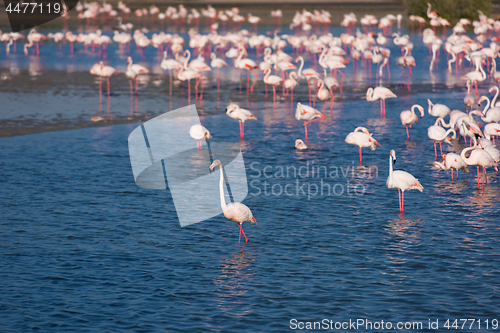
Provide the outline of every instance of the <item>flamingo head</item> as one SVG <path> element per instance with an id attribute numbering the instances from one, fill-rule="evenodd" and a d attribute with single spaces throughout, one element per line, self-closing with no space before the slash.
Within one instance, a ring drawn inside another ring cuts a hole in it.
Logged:
<path id="1" fill-rule="evenodd" d="M 210 172 L 211 174 L 213 170 L 213 169 L 218 166 L 221 166 L 221 164 L 220 160 L 215 160 L 210 166 L 209 168 Z"/>
<path id="2" fill-rule="evenodd" d="M 208 140 L 213 138 L 209 131 L 207 130 L 209 129 L 207 129 L 204 134 L 205 141 L 206 140 Z"/>
<path id="3" fill-rule="evenodd" d="M 295 142 L 295 148 L 298 148 L 299 145 L 304 145 L 304 144 L 303 140 L 299 139 L 298 138 Z"/>
<path id="4" fill-rule="evenodd" d="M 366 100 L 369 101 L 370 101 L 373 94 L 373 88 L 370 87 L 370 89 L 369 87 L 366 93 Z"/>
<path id="5" fill-rule="evenodd" d="M 226 109 L 226 113 L 229 114 L 233 112 L 239 108 L 239 106 L 235 104 L 230 104 Z"/>
<path id="6" fill-rule="evenodd" d="M 417 108 L 418 109 L 420 113 L 422 118 L 423 118 L 425 114 L 424 112 L 424 108 L 422 106 L 418 105 Z M 417 119 L 419 122 L 418 118 Z"/>
<path id="7" fill-rule="evenodd" d="M 127 59 L 127 63 L 129 64 L 132 63 L 132 57 L 129 56 Z"/>
<path id="8" fill-rule="evenodd" d="M 493 91 L 499 91 L 499 88 L 496 86 L 492 86 L 489 90 L 490 95 Z"/>
<path id="9" fill-rule="evenodd" d="M 390 156 L 391 156 L 393 160 L 393 164 L 397 163 L 396 162 L 396 155 L 395 150 L 391 150 L 390 152 Z"/>

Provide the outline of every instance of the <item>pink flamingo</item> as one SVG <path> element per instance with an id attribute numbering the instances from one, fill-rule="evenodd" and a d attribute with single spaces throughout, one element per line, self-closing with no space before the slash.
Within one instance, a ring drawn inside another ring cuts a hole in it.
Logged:
<path id="1" fill-rule="evenodd" d="M 174 59 L 167 59 L 167 51 L 164 51 L 164 57 L 161 63 L 160 67 L 164 70 L 168 70 L 169 72 L 170 82 L 169 91 L 169 95 L 172 95 L 172 70 L 180 69 L 183 67 L 181 63 Z"/>
<path id="2" fill-rule="evenodd" d="M 418 104 L 414 104 L 411 108 L 411 110 L 405 110 L 400 113 L 400 118 L 402 125 L 406 127 L 407 137 L 408 141 L 409 140 L 409 136 L 408 125 L 411 127 L 413 123 L 418 122 L 420 121 L 418 117 L 415 112 L 415 108 L 419 110 L 422 118 L 424 115 L 424 108 Z"/>
<path id="3" fill-rule="evenodd" d="M 314 69 L 308 68 L 302 71 L 304 64 L 304 60 L 302 56 L 299 56 L 295 61 L 296 63 L 301 60 L 301 64 L 298 71 L 298 77 L 300 78 L 304 78 L 306 79 L 308 83 L 309 93 L 309 105 L 311 105 L 311 88 L 309 80 L 313 79 L 313 78 L 317 80 L 320 76 L 318 72 L 317 73 Z"/>
<path id="4" fill-rule="evenodd" d="M 259 68 L 257 64 L 252 60 L 248 58 L 242 58 L 244 53 L 246 52 L 244 48 L 241 45 L 239 48 L 240 53 L 235 61 L 235 67 L 240 69 L 244 69 L 247 70 L 247 94 L 248 96 L 250 90 L 252 92 L 253 92 L 253 88 L 256 81 L 258 77 L 258 73 L 253 70 Z M 249 91 L 250 74 L 250 71 L 254 72 L 255 76 L 255 79 Z"/>
<path id="5" fill-rule="evenodd" d="M 235 202 L 231 202 L 226 205 L 225 201 L 224 186 L 224 176 L 223 167 L 220 160 L 215 160 L 209 167 L 211 173 L 217 165 L 220 170 L 220 183 L 219 181 L 220 197 L 221 207 L 223 211 L 224 216 L 228 219 L 238 224 L 240 229 L 239 244 L 240 246 L 241 237 L 241 233 L 243 233 L 245 240 L 245 244 L 248 243 L 248 239 L 243 230 L 241 225 L 245 222 L 248 222 L 257 224 L 256 220 L 251 211 L 247 206 L 241 203 Z"/>
<path id="6" fill-rule="evenodd" d="M 367 91 L 366 93 L 366 97 L 367 101 L 371 102 L 380 99 L 380 103 L 381 109 L 380 108 L 381 116 L 381 117 L 385 117 L 385 99 L 392 98 L 397 98 L 397 97 L 392 91 L 387 88 L 380 86 L 374 89 L 370 87 Z"/>
<path id="7" fill-rule="evenodd" d="M 141 65 L 135 64 L 133 64 L 133 62 L 132 57 L 129 56 L 127 60 L 128 64 L 127 70 L 125 74 L 129 79 L 130 83 L 131 97 L 133 93 L 133 84 L 132 82 L 134 79 L 135 83 L 135 92 L 137 95 L 138 91 L 138 87 L 137 78 L 139 74 L 146 74 L 150 72 L 147 68 Z"/>
<path id="8" fill-rule="evenodd" d="M 368 129 L 364 127 L 357 127 L 354 131 L 350 133 L 346 136 L 345 141 L 348 144 L 352 144 L 358 146 L 359 150 L 360 165 L 362 162 L 362 148 L 368 147 L 372 150 L 375 150 L 377 145 L 381 146 L 379 142 L 372 137 L 373 134 L 369 133 Z"/>
<path id="9" fill-rule="evenodd" d="M 240 139 L 244 140 L 244 122 L 247 120 L 257 120 L 257 118 L 248 110 L 240 108 L 238 105 L 234 104 L 230 104 L 226 109 L 226 114 L 230 117 L 234 119 L 239 120 L 240 126 Z"/>
<path id="10" fill-rule="evenodd" d="M 211 64 L 210 64 L 212 68 L 216 68 L 217 70 L 217 80 L 218 80 L 217 84 L 218 92 L 220 92 L 220 71 L 219 73 L 220 68 L 226 67 L 230 68 L 230 67 L 227 63 L 227 62 L 220 58 L 217 58 L 216 54 L 212 52 L 211 55 Z"/>
<path id="11" fill-rule="evenodd" d="M 305 142 L 307 142 L 308 134 L 307 128 L 307 124 L 308 124 L 314 121 L 321 120 L 326 118 L 326 116 L 317 110 L 312 107 L 305 105 L 303 105 L 299 102 L 297 105 L 295 116 L 297 120 L 304 120 L 305 136 Z"/>
<path id="12" fill-rule="evenodd" d="M 276 75 L 270 75 L 271 71 L 271 69 L 270 68 L 265 71 L 264 82 L 267 84 L 272 85 L 273 89 L 273 103 L 275 108 L 276 96 L 276 88 L 279 84 L 283 83 L 283 79 Z"/>
<path id="13" fill-rule="evenodd" d="M 109 77 L 110 77 L 115 74 L 119 74 L 121 73 L 114 68 L 110 66 L 104 66 L 103 60 L 99 62 L 101 63 L 94 64 L 90 71 L 91 74 L 100 76 L 99 77 L 99 102 L 101 105 L 102 97 L 102 77 L 106 77 L 107 81 L 107 86 L 108 104 L 109 106 L 110 98 L 110 86 Z M 108 117 L 110 117 L 110 110 L 108 107 Z"/>
<path id="14" fill-rule="evenodd" d="M 463 149 L 460 155 L 463 161 L 468 165 L 477 165 L 477 171 L 478 183 L 477 188 L 480 189 L 479 178 L 479 168 L 482 167 L 483 169 L 483 174 L 482 187 L 483 189 L 486 181 L 487 183 L 486 167 L 494 167 L 497 172 L 497 164 L 490 154 L 484 150 L 478 147 L 477 141 L 474 136 L 474 146 Z M 472 151 L 468 158 L 465 156 L 468 151 Z"/>
<path id="15" fill-rule="evenodd" d="M 401 170 L 393 170 L 393 166 L 396 162 L 396 154 L 394 150 L 390 150 L 389 169 L 389 175 L 387 179 L 386 186 L 389 188 L 398 188 L 399 198 L 399 202 L 400 212 L 404 212 L 404 191 L 409 190 L 417 190 L 423 193 L 423 187 L 415 177 L 409 173 Z M 402 190 L 402 196 L 400 195 Z"/>

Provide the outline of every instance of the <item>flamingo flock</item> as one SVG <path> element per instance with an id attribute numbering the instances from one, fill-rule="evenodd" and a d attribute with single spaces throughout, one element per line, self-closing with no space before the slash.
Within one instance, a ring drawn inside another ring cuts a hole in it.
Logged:
<path id="1" fill-rule="evenodd" d="M 433 143 L 435 152 L 433 164 L 437 169 L 451 170 L 451 181 L 458 180 L 458 170 L 469 172 L 469 166 L 477 166 L 477 188 L 484 188 L 488 181 L 487 168 L 494 168 L 496 172 L 500 154 L 495 142 L 500 134 L 500 101 L 496 102 L 499 92 L 500 72 L 496 72 L 496 59 L 500 51 L 499 44 L 500 20 L 495 20 L 478 11 L 478 20 L 471 22 L 463 18 L 447 33 L 450 23 L 427 4 L 427 18 L 412 15 L 408 17 L 410 25 L 418 24 L 419 34 L 401 34 L 402 15 L 388 14 L 380 18 L 367 14 L 360 18 L 353 13 L 345 14 L 340 25 L 345 31 L 338 36 L 330 32 L 331 14 L 324 10 L 296 11 L 288 27 L 289 31 L 282 31 L 282 10 L 271 11 L 273 30 L 261 34 L 263 18 L 249 13 L 243 15 L 237 7 L 218 11 L 210 5 L 202 9 L 170 6 L 163 11 L 154 5 L 133 11 L 120 0 L 116 7 L 95 2 L 77 4 L 75 11 L 80 25 L 86 24 L 87 32 L 56 31 L 45 35 L 33 28 L 25 35 L 17 33 L 0 33 L 7 57 L 16 53 L 16 42 L 25 38 L 24 54 L 32 58 L 46 56 L 41 51 L 42 43 L 57 42 L 61 54 L 76 57 L 93 52 L 98 59 L 89 72 L 99 77 L 99 104 L 102 104 L 102 78 L 107 80 L 108 118 L 110 118 L 110 77 L 122 74 L 107 62 L 108 47 L 116 45 L 119 53 L 127 58 L 125 75 L 129 80 L 131 100 L 138 92 L 138 76 L 151 75 L 152 61 L 157 62 L 161 69 L 168 72 L 168 95 L 183 94 L 187 84 L 187 94 L 181 97 L 191 104 L 193 85 L 195 103 L 203 101 L 205 85 L 209 85 L 212 72 L 217 81 L 217 94 L 224 92 L 246 94 L 248 99 L 259 98 L 269 99 L 268 86 L 272 88 L 273 110 L 284 100 L 291 113 L 282 115 L 297 123 L 295 149 L 304 154 L 315 147 L 308 142 L 311 122 L 319 123 L 331 116 L 339 100 L 348 107 L 347 93 L 352 94 L 354 89 L 346 77 L 352 69 L 352 80 L 362 79 L 371 82 L 373 68 L 377 84 L 367 87 L 364 96 L 357 91 L 355 97 L 370 102 L 380 101 L 380 124 L 385 123 L 386 119 L 399 113 L 401 136 L 406 132 L 406 141 L 410 141 L 410 130 L 425 117 L 424 107 L 417 103 L 401 106 L 398 96 L 411 94 L 411 79 L 414 68 L 423 68 L 424 59 L 413 56 L 415 38 L 421 38 L 429 53 L 430 63 L 425 64 L 425 70 L 431 77 L 439 69 L 440 53 L 446 52 L 448 60 L 444 68 L 464 86 L 464 111 L 451 108 L 431 96 L 427 100 L 428 114 L 436 119 L 427 130 L 428 142 Z M 388 188 L 397 188 L 399 193 L 399 210 L 404 213 L 404 192 L 410 190 L 424 191 L 424 187 L 414 176 L 405 171 L 393 169 L 396 159 L 396 149 L 389 151 Z M 384 142 L 384 132 L 378 130 L 376 122 L 374 126 L 362 124 L 346 135 L 344 143 L 358 146 L 359 164 L 363 165 L 362 148 L 374 150 Z M 210 171 L 220 168 L 221 206 L 225 217 L 239 225 L 241 235 L 248 241 L 242 227 L 243 222 L 257 223 L 251 210 L 241 203 L 225 203 L 223 185 L 223 165 L 217 160 L 210 165 Z M 239 122 L 240 140 L 245 140 L 245 121 L 258 120 L 247 101 L 247 110 L 236 103 L 228 101 L 225 115 Z M 202 150 L 202 141 L 213 138 L 209 130 L 201 125 L 190 128 L 190 136 L 197 141 L 197 148 Z M 391 84 L 391 63 L 401 67 L 401 80 L 399 86 Z M 228 73 L 232 73 L 234 83 L 239 73 L 239 90 L 226 84 Z M 308 97 L 294 102 L 294 92 L 298 89 L 308 92 Z M 148 50 L 156 50 L 156 60 L 147 60 Z M 107 24 L 114 27 L 113 34 L 98 28 Z M 370 103 L 366 103 L 366 112 L 372 112 Z M 242 82 L 246 80 L 246 87 L 243 92 Z M 249 31 L 241 27 L 248 23 Z M 400 126 L 392 124 L 394 132 Z M 73 14 L 67 11 L 66 19 Z M 184 28 L 188 34 L 180 33 Z"/>

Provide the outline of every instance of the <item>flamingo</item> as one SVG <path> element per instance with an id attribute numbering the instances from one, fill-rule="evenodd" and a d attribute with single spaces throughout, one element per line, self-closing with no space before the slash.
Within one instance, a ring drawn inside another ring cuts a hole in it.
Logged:
<path id="1" fill-rule="evenodd" d="M 298 80 L 297 82 L 298 76 L 296 72 L 290 72 L 289 77 L 289 78 L 284 81 L 284 85 L 287 90 L 291 90 L 291 102 L 293 105 L 293 91 L 296 86 L 299 85 Z"/>
<path id="2" fill-rule="evenodd" d="M 298 71 L 298 77 L 300 78 L 304 78 L 306 79 L 308 83 L 309 93 L 309 105 L 311 105 L 311 89 L 309 80 L 315 78 L 316 80 L 320 77 L 319 73 L 314 70 L 315 69 L 308 68 L 304 70 L 302 70 L 304 65 L 304 60 L 302 56 L 300 56 L 296 58 L 295 62 L 301 61 L 301 64 Z"/>
<path id="3" fill-rule="evenodd" d="M 484 136 L 489 140 L 493 139 L 492 140 L 494 144 L 495 142 L 495 136 L 500 136 L 500 124 L 498 123 L 488 123 L 490 124 L 486 124 L 484 128 Z"/>
<path id="4" fill-rule="evenodd" d="M 109 77 L 110 77 L 115 74 L 119 74 L 121 73 L 114 68 L 110 66 L 104 66 L 103 60 L 99 62 L 101 63 L 94 64 L 90 71 L 91 74 L 99 76 L 99 102 L 101 105 L 102 95 L 102 77 L 106 77 L 107 81 L 107 87 L 108 103 L 109 105 L 110 97 L 110 86 Z M 109 111 L 110 113 L 109 107 L 108 109 L 108 117 L 110 116 Z"/>
<path id="5" fill-rule="evenodd" d="M 411 127 L 412 124 L 420 121 L 418 117 L 415 112 L 415 109 L 418 109 L 422 118 L 424 115 L 424 108 L 418 104 L 414 104 L 411 108 L 411 110 L 405 110 L 400 113 L 400 118 L 402 125 L 406 127 L 407 137 L 408 141 L 409 140 L 409 136 L 408 125 Z"/>
<path id="6" fill-rule="evenodd" d="M 471 83 L 475 84 L 476 97 L 477 96 L 479 97 L 477 89 L 477 83 L 478 81 L 483 82 L 486 78 L 486 74 L 483 69 L 481 64 L 477 62 L 475 64 L 476 68 L 475 70 L 470 72 L 460 78 L 473 82 Z"/>
<path id="7" fill-rule="evenodd" d="M 362 148 L 368 147 L 372 150 L 375 150 L 377 145 L 381 146 L 379 142 L 372 137 L 373 134 L 369 133 L 368 129 L 364 127 L 357 127 L 354 131 L 348 134 L 345 139 L 346 143 L 355 145 L 359 147 L 359 151 L 360 165 L 362 162 Z"/>
<path id="8" fill-rule="evenodd" d="M 324 81 L 320 79 L 317 83 L 318 89 L 315 97 L 324 102 L 323 105 L 324 105 L 323 110 L 324 111 L 326 110 L 326 101 L 330 96 L 330 91 L 324 87 L 325 85 Z"/>
<path id="9" fill-rule="evenodd" d="M 128 64 L 127 70 L 125 74 L 129 79 L 130 83 L 131 97 L 133 93 L 133 84 L 132 82 L 134 79 L 135 83 L 135 92 L 137 95 L 138 91 L 138 86 L 137 79 L 138 75 L 142 74 L 146 74 L 150 71 L 145 67 L 141 65 L 135 64 L 133 64 L 133 62 L 132 57 L 129 56 L 127 60 Z"/>
<path id="10" fill-rule="evenodd" d="M 283 79 L 280 77 L 276 75 L 270 75 L 271 71 L 270 67 L 269 69 L 268 69 L 264 72 L 265 74 L 264 79 L 263 79 L 266 84 L 271 85 L 272 85 L 273 89 L 273 100 L 274 106 L 275 108 L 276 96 L 276 88 L 279 84 L 283 83 Z"/>
<path id="11" fill-rule="evenodd" d="M 240 108 L 238 105 L 234 104 L 230 104 L 226 109 L 226 114 L 230 117 L 239 120 L 240 124 L 240 139 L 244 140 L 244 122 L 247 120 L 257 120 L 257 118 L 248 110 Z"/>
<path id="12" fill-rule="evenodd" d="M 472 106 L 474 103 L 475 99 L 473 95 L 471 93 L 471 85 L 470 81 L 467 81 L 466 85 L 467 87 L 467 93 L 465 97 L 464 98 L 464 105 L 465 103 L 466 107 L 470 107 L 472 111 Z"/>
<path id="13" fill-rule="evenodd" d="M 468 165 L 477 165 L 477 171 L 478 183 L 477 188 L 480 189 L 479 178 L 479 168 L 482 167 L 483 169 L 483 175 L 482 188 L 484 188 L 486 177 L 486 167 L 494 167 L 497 172 L 497 164 L 489 153 L 482 149 L 478 147 L 477 141 L 474 136 L 474 146 L 463 149 L 460 155 L 464 162 Z M 467 151 L 472 151 L 468 158 L 466 156 Z"/>
<path id="14" fill-rule="evenodd" d="M 297 120 L 304 120 L 305 136 L 305 142 L 307 142 L 308 133 L 307 128 L 307 124 L 308 124 L 314 121 L 321 120 L 326 118 L 327 117 L 317 110 L 309 106 L 305 105 L 303 105 L 299 102 L 297 105 L 295 116 Z"/>
<path id="15" fill-rule="evenodd" d="M 189 133 L 191 137 L 197 141 L 197 147 L 198 149 L 202 149 L 202 141 L 200 140 L 207 140 L 212 138 L 212 137 L 208 129 L 207 129 L 203 126 L 199 124 L 190 127 Z"/>
<path id="16" fill-rule="evenodd" d="M 248 239 L 244 232 L 241 225 L 245 222 L 249 222 L 253 224 L 257 224 L 256 220 L 251 211 L 247 206 L 241 203 L 231 202 L 226 205 L 225 201 L 224 184 L 223 186 L 224 178 L 223 167 L 220 160 L 216 160 L 209 166 L 210 173 L 218 166 L 220 170 L 220 180 L 219 184 L 220 194 L 221 207 L 223 211 L 224 216 L 228 219 L 238 224 L 240 229 L 239 244 L 240 246 L 241 237 L 241 233 L 243 233 L 245 240 L 245 244 L 248 244 Z"/>
<path id="17" fill-rule="evenodd" d="M 244 48 L 240 45 L 239 50 L 240 52 L 234 63 L 235 63 L 235 68 L 243 69 L 247 70 L 247 96 L 249 93 L 249 91 L 253 92 L 253 87 L 258 77 L 258 73 L 253 70 L 259 68 L 257 64 L 252 60 L 248 58 L 242 58 L 244 53 L 246 52 Z M 255 79 L 251 87 L 252 88 L 249 88 L 250 76 L 250 71 L 254 72 L 255 76 Z M 241 84 L 240 87 L 241 89 Z"/>
<path id="18" fill-rule="evenodd" d="M 216 54 L 212 52 L 211 55 L 211 62 L 210 66 L 217 69 L 217 80 L 218 80 L 217 84 L 218 92 L 220 92 L 220 68 L 226 67 L 230 68 L 230 67 L 227 63 L 227 62 L 220 58 L 217 58 Z"/>
<path id="19" fill-rule="evenodd" d="M 380 86 L 374 89 L 370 87 L 367 91 L 366 93 L 366 97 L 367 101 L 371 102 L 380 99 L 381 113 L 381 117 L 385 117 L 385 99 L 392 98 L 397 98 L 397 97 L 392 91 L 387 88 Z"/>
<path id="20" fill-rule="evenodd" d="M 468 173 L 469 171 L 467 164 L 463 161 L 460 155 L 453 153 L 447 153 L 449 154 L 442 155 L 443 160 L 442 162 L 436 161 L 435 160 L 434 165 L 444 170 L 451 170 L 451 177 L 452 181 L 454 180 L 453 169 L 457 170 L 456 171 L 456 175 L 457 179 L 458 182 L 458 171 L 461 170 Z"/>
<path id="21" fill-rule="evenodd" d="M 452 139 L 456 139 L 456 131 L 453 129 L 449 129 L 447 132 L 443 127 L 439 126 L 439 123 L 445 121 L 441 118 L 437 118 L 434 125 L 429 127 L 428 130 L 428 137 L 432 140 L 434 141 L 435 155 L 436 160 L 437 158 L 437 153 L 436 142 L 439 142 L 440 146 L 441 155 L 443 155 L 442 152 L 442 147 L 441 143 L 444 142 L 451 144 L 450 139 L 447 135 L 453 132 L 453 136 Z"/>
<path id="22" fill-rule="evenodd" d="M 302 141 L 304 140 L 298 139 L 295 142 L 295 148 L 298 150 L 303 150 L 307 149 L 307 145 Z"/>
<path id="23" fill-rule="evenodd" d="M 170 82 L 169 91 L 169 95 L 172 95 L 172 70 L 180 69 L 183 67 L 181 63 L 174 59 L 167 59 L 167 51 L 164 51 L 164 56 L 160 66 L 163 70 L 168 70 L 169 72 Z"/>
<path id="24" fill-rule="evenodd" d="M 396 162 L 396 154 L 394 150 L 390 150 L 389 167 L 389 175 L 387 179 L 386 186 L 389 188 L 397 188 L 399 196 L 399 202 L 400 212 L 404 212 L 404 191 L 409 190 L 417 190 L 423 193 L 423 187 L 415 177 L 409 173 L 401 170 L 393 170 L 393 166 Z M 402 196 L 400 195 L 402 190 Z"/>
<path id="25" fill-rule="evenodd" d="M 428 103 L 428 113 L 433 116 L 436 117 L 444 118 L 451 113 L 450 108 L 443 104 L 435 104 L 430 101 L 430 99 L 427 99 Z"/>
<path id="26" fill-rule="evenodd" d="M 200 79 L 203 80 L 203 75 L 197 71 L 191 70 L 188 69 L 187 65 L 189 58 L 186 58 L 184 65 L 181 69 L 177 76 L 180 81 L 188 81 L 188 104 L 190 104 L 190 100 L 191 92 L 190 83 L 191 79 L 197 79 L 202 78 Z M 196 85 L 196 96 L 197 94 L 197 88 L 199 83 L 198 80 L 197 80 Z M 188 50 L 186 50 L 185 55 L 187 51 L 188 53 Z"/>

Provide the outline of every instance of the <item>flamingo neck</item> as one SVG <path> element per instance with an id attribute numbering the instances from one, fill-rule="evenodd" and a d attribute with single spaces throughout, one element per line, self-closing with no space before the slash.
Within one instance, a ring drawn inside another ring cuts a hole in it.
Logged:
<path id="1" fill-rule="evenodd" d="M 221 207 L 224 212 L 227 210 L 227 206 L 225 202 L 224 188 L 223 181 L 224 177 L 222 164 L 221 162 L 220 169 L 220 180 L 219 184 L 220 194 Z"/>
<path id="2" fill-rule="evenodd" d="M 393 172 L 393 159 L 391 154 L 389 157 L 389 183 L 392 184 Z"/>
<path id="3" fill-rule="evenodd" d="M 468 158 L 465 156 L 468 151 L 470 151 L 474 150 L 477 146 L 477 142 L 478 141 L 474 140 L 474 146 L 463 149 L 460 155 L 462 159 L 467 163 L 465 164 L 471 165 L 474 163 L 471 161 L 471 157 Z"/>
<path id="4" fill-rule="evenodd" d="M 298 76 L 301 77 L 302 75 L 302 71 L 304 64 L 304 60 L 301 56 L 299 59 L 301 62 L 301 64 L 298 71 Z"/>

